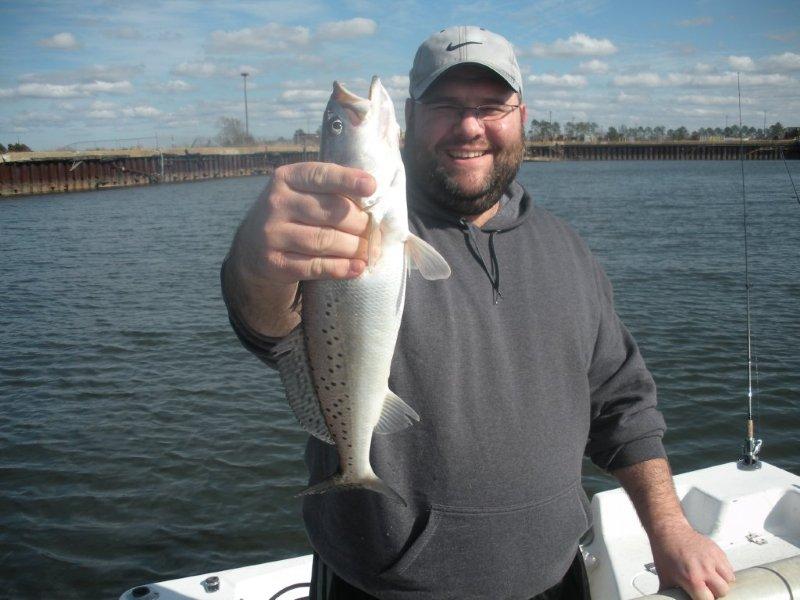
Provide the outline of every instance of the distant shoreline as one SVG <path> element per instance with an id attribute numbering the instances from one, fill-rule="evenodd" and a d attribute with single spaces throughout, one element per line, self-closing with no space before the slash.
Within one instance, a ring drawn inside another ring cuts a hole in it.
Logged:
<path id="1" fill-rule="evenodd" d="M 318 149 L 317 145 L 270 144 L 251 147 L 224 147 L 98 150 L 30 152 L 13 152 L 0 155 L 0 194 L 1 198 L 167 183 L 270 174 L 280 165 L 317 159 Z M 623 160 L 738 160 L 741 152 L 745 160 L 800 160 L 800 140 L 725 140 L 720 141 L 608 142 L 526 142 L 525 160 L 531 162 Z"/>

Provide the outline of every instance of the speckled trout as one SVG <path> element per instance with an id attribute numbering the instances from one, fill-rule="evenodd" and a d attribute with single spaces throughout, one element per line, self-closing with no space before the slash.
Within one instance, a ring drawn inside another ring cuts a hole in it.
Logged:
<path id="1" fill-rule="evenodd" d="M 378 186 L 371 197 L 353 199 L 369 216 L 368 267 L 355 279 L 333 281 L 325 280 L 301 282 L 301 325 L 275 348 L 278 366 L 288 400 L 302 426 L 315 437 L 335 445 L 339 458 L 339 470 L 327 479 L 305 490 L 301 495 L 316 494 L 338 489 L 361 488 L 379 492 L 405 505 L 403 498 L 376 475 L 369 461 L 373 433 L 390 434 L 406 428 L 419 420 L 418 413 L 388 388 L 390 368 L 404 307 L 408 269 L 417 268 L 425 279 L 442 279 L 450 276 L 448 263 L 433 247 L 408 231 L 405 173 L 399 149 L 399 129 L 391 99 L 377 77 L 372 78 L 368 98 L 358 97 L 336 82 L 325 111 L 322 126 L 320 160 L 362 169 L 374 176 Z"/>

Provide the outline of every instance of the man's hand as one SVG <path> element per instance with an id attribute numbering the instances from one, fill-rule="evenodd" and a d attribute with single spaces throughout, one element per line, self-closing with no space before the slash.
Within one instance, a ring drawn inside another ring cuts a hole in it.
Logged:
<path id="1" fill-rule="evenodd" d="M 650 534 L 650 540 L 661 589 L 678 586 L 685 590 L 693 600 L 711 600 L 725 596 L 729 589 L 729 584 L 735 580 L 734 572 L 724 552 L 709 538 L 695 531 L 686 521 L 685 524 L 663 528 Z"/>
<path id="2" fill-rule="evenodd" d="M 669 466 L 665 459 L 653 459 L 612 471 L 613 475 L 620 481 L 628 494 L 648 535 L 662 589 L 677 586 L 681 587 L 695 600 L 710 600 L 724 596 L 728 590 L 728 584 L 734 581 L 733 570 L 725 554 L 713 541 L 694 530 L 684 515 L 675 491 Z"/>
<path id="3" fill-rule="evenodd" d="M 241 265 L 256 276 L 275 283 L 294 284 L 302 280 L 330 278 L 344 278 L 356 276 L 365 268 L 369 216 L 350 199 L 369 196 L 375 190 L 375 181 L 369 174 L 363 171 L 326 163 L 300 163 L 277 168 L 269 187 L 248 213 L 237 234 L 234 250 Z"/>
<path id="4" fill-rule="evenodd" d="M 230 252 L 224 284 L 229 304 L 254 331 L 266 336 L 283 337 L 299 322 L 299 316 L 291 310 L 299 281 L 317 279 L 339 279 L 356 277 L 366 268 L 369 231 L 369 216 L 350 199 L 370 196 L 375 191 L 376 183 L 373 177 L 364 171 L 332 164 L 311 162 L 283 166 L 276 169 L 269 186 L 252 207 L 238 229 Z"/>

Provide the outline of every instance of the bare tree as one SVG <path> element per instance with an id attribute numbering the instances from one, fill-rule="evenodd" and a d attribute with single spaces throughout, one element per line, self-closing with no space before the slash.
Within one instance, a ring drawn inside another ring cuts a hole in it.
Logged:
<path id="1" fill-rule="evenodd" d="M 239 119 L 226 117 L 221 117 L 218 122 L 219 132 L 215 139 L 218 145 L 223 146 L 249 146 L 257 144 L 255 139 L 245 131 L 243 124 Z"/>

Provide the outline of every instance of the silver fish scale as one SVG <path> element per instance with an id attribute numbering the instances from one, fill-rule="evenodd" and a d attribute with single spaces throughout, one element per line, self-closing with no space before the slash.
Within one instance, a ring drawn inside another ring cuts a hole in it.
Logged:
<path id="1" fill-rule="evenodd" d="M 340 466 L 343 472 L 353 471 L 362 472 L 369 468 L 369 451 L 373 431 L 379 419 L 383 405 L 396 336 L 402 314 L 405 272 L 402 243 L 392 248 L 385 248 L 380 261 L 373 270 L 354 280 L 306 282 L 303 289 L 303 323 L 307 338 L 309 364 L 320 408 L 340 456 Z"/>

